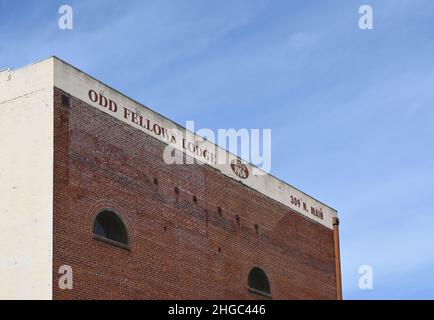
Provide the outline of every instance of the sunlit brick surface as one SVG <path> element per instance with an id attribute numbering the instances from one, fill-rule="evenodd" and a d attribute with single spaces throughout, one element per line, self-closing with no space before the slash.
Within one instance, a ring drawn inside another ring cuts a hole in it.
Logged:
<path id="1" fill-rule="evenodd" d="M 69 99 L 70 107 L 62 105 L 62 91 L 55 87 L 54 194 L 54 207 L 53 298 L 58 299 L 268 299 L 248 291 L 247 278 L 250 269 L 256 265 L 266 271 L 271 284 L 272 299 L 336 299 L 336 282 L 333 245 L 333 231 L 294 212 L 283 205 L 225 176 L 209 166 L 193 165 L 168 165 L 164 163 L 162 155 L 165 144 L 73 97 Z M 127 222 L 131 244 L 129 250 L 107 244 L 92 237 L 92 223 L 95 215 L 104 208 L 114 209 Z M 61 290 L 57 287 L 59 266 L 66 264 L 73 268 L 73 290 Z M 240 216 L 240 224 L 236 220 L 236 215 Z M 217 207 L 223 208 L 220 215 Z M 198 203 L 193 202 L 194 195 Z"/>

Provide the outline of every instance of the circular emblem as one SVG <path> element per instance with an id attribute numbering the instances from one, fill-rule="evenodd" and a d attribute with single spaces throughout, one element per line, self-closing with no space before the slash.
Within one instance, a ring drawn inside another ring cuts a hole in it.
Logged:
<path id="1" fill-rule="evenodd" d="M 239 177 L 243 179 L 244 179 L 248 178 L 249 174 L 249 172 L 247 166 L 240 161 L 242 160 L 236 159 L 235 159 L 231 161 L 231 167 L 234 173 Z"/>

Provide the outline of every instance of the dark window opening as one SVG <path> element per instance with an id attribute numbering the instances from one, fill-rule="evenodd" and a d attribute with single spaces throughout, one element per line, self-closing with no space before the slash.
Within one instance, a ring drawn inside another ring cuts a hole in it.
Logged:
<path id="1" fill-rule="evenodd" d="M 221 217 L 222 213 L 222 208 L 220 207 L 218 207 L 218 213 Z"/>
<path id="2" fill-rule="evenodd" d="M 61 102 L 62 106 L 67 107 L 71 106 L 70 105 L 70 100 L 69 96 L 63 94 L 61 97 Z"/>
<path id="3" fill-rule="evenodd" d="M 237 225 L 240 225 L 240 216 L 238 215 L 236 215 L 236 221 Z"/>
<path id="4" fill-rule="evenodd" d="M 268 279 L 265 273 L 261 268 L 255 267 L 250 271 L 248 278 L 248 286 L 251 291 L 255 293 L 261 294 L 269 297 L 271 294 L 270 284 Z"/>
<path id="5" fill-rule="evenodd" d="M 154 178 L 154 184 L 157 185 L 158 185 L 158 179 L 156 178 Z"/>
<path id="6" fill-rule="evenodd" d="M 116 242 L 125 246 L 128 246 L 128 235 L 127 230 L 123 222 L 118 215 L 110 211 L 101 211 L 95 219 L 93 227 L 93 233 L 98 236 Z"/>
<path id="7" fill-rule="evenodd" d="M 197 197 L 195 196 L 193 196 L 193 202 L 196 203 L 197 203 Z"/>
<path id="8" fill-rule="evenodd" d="M 180 198 L 179 192 L 179 188 L 177 187 L 175 187 L 175 204 L 176 206 L 179 202 L 179 196 Z"/>

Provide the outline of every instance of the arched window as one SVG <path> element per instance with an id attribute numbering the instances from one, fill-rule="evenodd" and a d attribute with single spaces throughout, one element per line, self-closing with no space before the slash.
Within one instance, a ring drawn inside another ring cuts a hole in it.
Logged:
<path id="1" fill-rule="evenodd" d="M 93 231 L 94 235 L 110 240 L 125 246 L 128 246 L 128 234 L 127 229 L 122 221 L 118 215 L 113 212 L 105 210 L 98 214 L 94 221 L 93 227 Z"/>
<path id="2" fill-rule="evenodd" d="M 248 286 L 250 290 L 256 293 L 265 295 L 266 296 L 270 296 L 271 294 L 270 284 L 267 276 L 261 268 L 255 267 L 253 268 L 252 268 L 248 276 Z"/>

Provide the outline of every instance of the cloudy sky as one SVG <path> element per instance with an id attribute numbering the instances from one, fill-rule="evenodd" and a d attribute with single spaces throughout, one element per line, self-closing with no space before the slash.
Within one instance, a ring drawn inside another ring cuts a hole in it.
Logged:
<path id="1" fill-rule="evenodd" d="M 319 0 L 173 1 L 0 1 L 0 69 L 17 67 L 55 55 L 181 124 L 194 119 L 197 128 L 272 128 L 272 174 L 338 209 L 340 215 L 344 297 L 348 299 L 386 299 L 393 298 L 434 299 L 434 223 L 433 219 L 434 173 L 434 0 Z M 74 9 L 73 31 L 58 29 L 59 6 L 66 3 Z M 374 30 L 362 30 L 358 28 L 359 6 L 371 4 L 374 14 Z M 359 268 L 368 264 L 374 269 L 374 286 L 372 290 L 359 290 Z"/>

